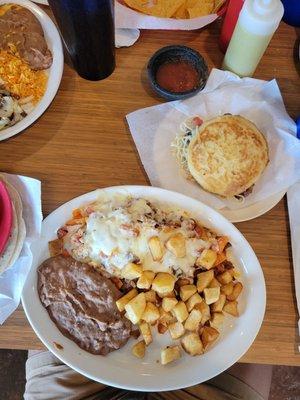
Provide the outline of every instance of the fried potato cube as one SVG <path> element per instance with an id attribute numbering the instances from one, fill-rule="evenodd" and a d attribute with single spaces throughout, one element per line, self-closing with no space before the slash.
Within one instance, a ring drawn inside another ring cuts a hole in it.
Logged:
<path id="1" fill-rule="evenodd" d="M 222 263 L 226 260 L 226 255 L 223 251 L 222 253 L 218 253 L 217 256 L 216 260 L 214 264 L 214 267 L 217 266 Z"/>
<path id="2" fill-rule="evenodd" d="M 155 277 L 152 283 L 152 289 L 156 291 L 159 295 L 162 294 L 167 294 L 173 291 L 175 285 L 176 277 L 168 273 L 160 272 L 155 276 Z"/>
<path id="3" fill-rule="evenodd" d="M 184 350 L 186 352 L 192 356 L 203 354 L 203 345 L 198 334 L 196 333 L 189 333 L 182 339 L 181 343 Z"/>
<path id="4" fill-rule="evenodd" d="M 232 293 L 229 295 L 227 295 L 227 299 L 230 301 L 236 300 L 240 294 L 243 288 L 243 286 L 241 282 L 238 282 L 234 285 Z"/>
<path id="5" fill-rule="evenodd" d="M 224 320 L 224 314 L 219 312 L 216 312 L 212 314 L 212 318 L 210 320 L 210 326 L 216 329 L 217 329 L 223 324 Z"/>
<path id="6" fill-rule="evenodd" d="M 202 300 L 201 296 L 197 293 L 195 293 L 187 300 L 186 304 L 188 312 L 192 312 L 190 311 L 196 306 L 194 305 L 198 304 L 202 302 Z"/>
<path id="7" fill-rule="evenodd" d="M 164 297 L 162 301 L 162 307 L 164 310 L 164 311 L 168 312 L 172 310 L 178 302 L 179 301 L 175 298 Z"/>
<path id="8" fill-rule="evenodd" d="M 238 317 L 239 315 L 238 308 L 238 304 L 236 300 L 232 301 L 226 301 L 226 302 L 223 308 L 223 311 L 233 316 Z"/>
<path id="9" fill-rule="evenodd" d="M 171 347 L 167 347 L 161 351 L 161 364 L 164 365 L 165 365 L 178 359 L 181 357 L 180 347 L 178 346 L 175 346 Z"/>
<path id="10" fill-rule="evenodd" d="M 59 238 L 48 242 L 48 247 L 50 255 L 50 257 L 53 257 L 61 254 L 63 250 L 63 242 L 62 238 Z"/>
<path id="11" fill-rule="evenodd" d="M 160 334 L 164 334 L 168 329 L 168 325 L 166 325 L 160 322 L 158 322 L 157 327 L 158 331 Z"/>
<path id="12" fill-rule="evenodd" d="M 156 294 L 161 298 L 166 298 L 164 297 L 170 298 L 174 298 L 176 297 L 174 291 L 166 292 L 161 292 L 157 291 Z"/>
<path id="13" fill-rule="evenodd" d="M 168 328 L 172 339 L 175 340 L 181 337 L 185 333 L 185 329 L 182 323 L 178 321 L 177 322 L 170 324 Z"/>
<path id="14" fill-rule="evenodd" d="M 196 309 L 193 309 L 186 320 L 184 326 L 185 329 L 191 331 L 197 331 L 202 318 L 202 314 L 200 310 Z"/>
<path id="15" fill-rule="evenodd" d="M 197 290 L 199 293 L 203 291 L 210 283 L 214 277 L 214 273 L 213 270 L 208 271 L 202 272 L 197 275 Z"/>
<path id="16" fill-rule="evenodd" d="M 140 358 L 144 358 L 145 354 L 146 346 L 144 340 L 142 340 L 135 344 L 134 345 L 132 348 L 132 353 L 135 357 Z"/>
<path id="17" fill-rule="evenodd" d="M 178 233 L 170 237 L 166 243 L 166 247 L 170 252 L 176 256 L 176 257 L 181 258 L 185 257 L 186 253 L 186 250 L 185 239 L 183 235 L 184 234 Z"/>
<path id="18" fill-rule="evenodd" d="M 148 244 L 152 257 L 154 261 L 159 261 L 162 259 L 164 252 L 163 246 L 158 236 L 153 236 L 148 240 Z"/>
<path id="19" fill-rule="evenodd" d="M 221 287 L 221 285 L 217 279 L 215 278 L 214 277 L 208 286 L 208 288 L 212 288 Z"/>
<path id="20" fill-rule="evenodd" d="M 226 271 L 221 274 L 217 276 L 217 280 L 223 285 L 227 284 L 231 282 L 233 278 L 230 272 L 228 271 Z"/>
<path id="21" fill-rule="evenodd" d="M 210 304 L 214 303 L 219 299 L 220 295 L 220 287 L 216 287 L 214 288 L 205 288 L 204 291 L 204 297 L 206 304 L 210 305 Z"/>
<path id="22" fill-rule="evenodd" d="M 214 251 L 210 249 L 207 249 L 203 250 L 199 258 L 197 258 L 196 263 L 197 266 L 207 268 L 205 269 L 210 270 L 214 265 L 217 258 L 217 253 Z"/>
<path id="23" fill-rule="evenodd" d="M 187 285 L 191 283 L 190 279 L 186 278 L 180 278 L 176 281 L 176 285 L 179 289 L 182 285 L 183 286 Z"/>
<path id="24" fill-rule="evenodd" d="M 125 279 L 132 280 L 140 277 L 143 271 L 143 270 L 142 266 L 134 263 L 129 263 L 122 269 L 121 274 L 121 276 Z"/>
<path id="25" fill-rule="evenodd" d="M 120 312 L 124 311 L 125 307 L 126 304 L 131 300 L 139 294 L 135 288 L 131 290 L 126 294 L 117 300 L 116 303 L 117 307 Z"/>
<path id="26" fill-rule="evenodd" d="M 218 253 L 222 253 L 224 250 L 226 246 L 229 242 L 229 240 L 227 236 L 221 236 L 217 238 L 218 246 L 219 250 L 218 248 Z"/>
<path id="27" fill-rule="evenodd" d="M 154 290 L 150 290 L 146 292 L 145 293 L 146 302 L 156 303 L 157 297 L 156 299 L 156 294 Z"/>
<path id="28" fill-rule="evenodd" d="M 226 284 L 221 286 L 221 293 L 225 294 L 226 296 L 231 294 L 233 291 L 234 285 L 232 280 L 231 282 L 230 282 Z"/>
<path id="29" fill-rule="evenodd" d="M 185 302 L 186 301 L 194 294 L 197 292 L 197 287 L 195 285 L 189 284 L 190 285 L 185 285 L 180 287 L 180 296 L 182 300 L 183 301 Z"/>
<path id="30" fill-rule="evenodd" d="M 137 282 L 137 287 L 140 289 L 150 289 L 151 286 L 155 276 L 155 273 L 151 271 L 143 271 L 140 276 Z"/>
<path id="31" fill-rule="evenodd" d="M 145 310 L 142 316 L 142 319 L 147 322 L 151 324 L 154 324 L 160 317 L 159 309 L 152 303 L 147 301 Z"/>
<path id="32" fill-rule="evenodd" d="M 204 348 L 211 344 L 217 339 L 219 335 L 219 331 L 216 329 L 210 326 L 205 326 L 204 325 L 203 330 L 201 337 Z"/>
<path id="33" fill-rule="evenodd" d="M 129 320 L 134 324 L 135 324 L 139 322 L 145 310 L 146 306 L 146 302 L 145 295 L 144 293 L 140 293 L 126 304 L 125 307 L 126 312 Z"/>
<path id="34" fill-rule="evenodd" d="M 153 340 L 153 339 L 150 326 L 147 322 L 141 322 L 139 326 L 141 334 L 142 334 L 144 341 L 147 347 Z"/>
<path id="35" fill-rule="evenodd" d="M 222 311 L 225 304 L 226 298 L 227 297 L 223 294 L 220 294 L 219 299 L 211 305 L 211 311 L 214 312 L 220 312 Z"/>
<path id="36" fill-rule="evenodd" d="M 209 320 L 211 315 L 210 312 L 210 308 L 206 303 L 205 301 L 200 302 L 202 303 L 196 304 L 194 308 L 198 310 L 202 313 L 201 324 L 203 325 Z"/>
<path id="37" fill-rule="evenodd" d="M 159 308 L 160 316 L 159 322 L 164 323 L 162 324 L 168 325 L 173 322 L 176 322 L 176 320 L 175 316 L 170 313 L 171 312 L 167 312 L 161 307 Z"/>
<path id="38" fill-rule="evenodd" d="M 179 301 L 172 310 L 173 315 L 174 315 L 179 322 L 183 322 L 187 319 L 189 314 L 188 313 L 186 305 L 183 301 Z"/>

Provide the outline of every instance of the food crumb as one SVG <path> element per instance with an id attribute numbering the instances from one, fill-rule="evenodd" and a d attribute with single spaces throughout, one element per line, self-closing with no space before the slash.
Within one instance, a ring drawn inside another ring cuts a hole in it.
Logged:
<path id="1" fill-rule="evenodd" d="M 64 348 L 62 345 L 56 342 L 53 342 L 55 347 L 59 350 L 63 350 Z"/>

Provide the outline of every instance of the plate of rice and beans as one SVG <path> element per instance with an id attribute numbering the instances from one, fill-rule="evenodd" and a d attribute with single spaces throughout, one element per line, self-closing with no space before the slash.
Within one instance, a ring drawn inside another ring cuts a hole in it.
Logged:
<path id="1" fill-rule="evenodd" d="M 23 291 L 22 301 L 27 316 L 38 337 L 55 355 L 72 368 L 94 380 L 125 389 L 147 391 L 172 390 L 189 386 L 208 380 L 234 364 L 248 349 L 257 335 L 264 316 L 266 296 L 264 279 L 261 267 L 251 247 L 239 231 L 220 214 L 200 202 L 180 194 L 153 187 L 133 186 L 121 186 L 97 190 L 74 199 L 60 207 L 44 220 L 41 238 L 33 248 L 33 264 Z"/>
<path id="2" fill-rule="evenodd" d="M 51 103 L 59 87 L 63 70 L 63 55 L 62 46 L 59 34 L 52 20 L 35 4 L 26 0 L 18 0 L 14 1 L 0 0 L 0 140 L 4 140 L 22 131 L 39 118 Z"/>

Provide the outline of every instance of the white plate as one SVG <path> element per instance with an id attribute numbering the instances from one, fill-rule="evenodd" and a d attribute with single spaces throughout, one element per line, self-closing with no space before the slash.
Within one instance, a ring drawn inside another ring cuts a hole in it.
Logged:
<path id="1" fill-rule="evenodd" d="M 45 219 L 43 223 L 41 240 L 33 246 L 33 264 L 23 290 L 22 301 L 25 312 L 30 323 L 38 336 L 48 349 L 65 363 L 80 373 L 94 380 L 113 386 L 130 390 L 147 391 L 154 391 L 173 390 L 194 385 L 212 378 L 228 368 L 241 358 L 251 345 L 259 330 L 264 317 L 266 297 L 265 285 L 263 273 L 257 258 L 249 244 L 240 232 L 228 221 L 221 215 L 209 207 L 193 199 L 177 193 L 153 187 L 135 186 L 121 186 L 97 190 L 74 199 L 60 207 Z M 241 314 L 239 318 L 229 317 L 219 340 L 207 353 L 198 357 L 191 357 L 184 354 L 182 358 L 175 363 L 163 366 L 158 363 L 161 348 L 171 343 L 169 335 L 157 335 L 154 340 L 144 360 L 136 359 L 131 353 L 132 340 L 123 348 L 110 354 L 105 357 L 92 355 L 82 350 L 73 342 L 62 335 L 50 318 L 39 300 L 37 289 L 37 277 L 36 270 L 40 263 L 49 257 L 48 248 L 48 241 L 55 238 L 57 229 L 69 218 L 73 209 L 85 203 L 93 201 L 103 194 L 114 195 L 118 193 L 124 193 L 156 200 L 180 207 L 188 211 L 205 225 L 220 233 L 228 235 L 234 250 L 234 254 L 242 274 L 241 280 L 245 286 L 239 301 L 239 309 Z M 63 350 L 59 350 L 54 346 L 54 342 L 63 345 Z"/>
<path id="2" fill-rule="evenodd" d="M 48 1 L 46 0 L 34 0 L 34 2 L 39 4 L 48 5 Z"/>
<path id="3" fill-rule="evenodd" d="M 258 217 L 262 215 L 270 210 L 277 205 L 280 200 L 285 196 L 286 190 L 278 193 L 262 201 L 258 202 L 246 207 L 239 209 L 233 210 L 226 208 L 218 210 L 222 215 L 230 221 L 234 223 L 241 222 L 253 219 Z"/>
<path id="4" fill-rule="evenodd" d="M 55 96 L 59 87 L 61 80 L 63 71 L 64 59 L 62 45 L 60 36 L 55 25 L 50 18 L 40 7 L 28 0 L 0 0 L 0 5 L 9 3 L 18 4 L 29 9 L 39 20 L 43 28 L 46 41 L 53 56 L 53 61 L 52 65 L 48 71 L 49 73 L 48 82 L 45 94 L 30 114 L 13 126 L 0 131 L 0 141 L 7 139 L 19 133 L 28 127 L 42 115 L 51 103 Z"/>

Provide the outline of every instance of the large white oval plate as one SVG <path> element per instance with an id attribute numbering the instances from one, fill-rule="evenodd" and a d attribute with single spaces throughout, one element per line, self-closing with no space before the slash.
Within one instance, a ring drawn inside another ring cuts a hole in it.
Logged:
<path id="1" fill-rule="evenodd" d="M 46 91 L 42 98 L 32 111 L 22 120 L 13 126 L 0 131 L 0 141 L 7 139 L 17 134 L 25 129 L 38 119 L 50 105 L 56 94 L 60 84 L 62 76 L 64 63 L 64 59 L 61 38 L 55 25 L 48 15 L 38 6 L 30 1 L 26 0 L 0 0 L 0 5 L 9 3 L 18 4 L 29 9 L 38 19 L 42 26 L 48 46 L 53 56 L 53 62 L 48 71 L 49 75 Z"/>
<path id="2" fill-rule="evenodd" d="M 23 290 L 22 299 L 23 306 L 28 319 L 34 330 L 46 347 L 65 363 L 80 373 L 94 380 L 113 386 L 130 390 L 147 391 L 156 391 L 173 390 L 194 385 L 212 378 L 228 368 L 241 358 L 251 345 L 259 330 L 263 320 L 265 310 L 266 296 L 264 276 L 258 260 L 251 247 L 241 233 L 228 221 L 221 215 L 209 207 L 198 201 L 177 193 L 154 187 L 136 186 L 120 186 L 96 190 L 74 199 L 58 208 L 44 220 L 41 239 L 33 245 L 33 264 Z M 240 318 L 226 317 L 227 322 L 217 343 L 204 355 L 196 357 L 185 355 L 177 362 L 164 366 L 158 363 L 161 348 L 171 343 L 169 335 L 156 335 L 153 342 L 150 346 L 145 359 L 141 360 L 135 358 L 131 353 L 132 340 L 123 348 L 110 354 L 105 357 L 92 355 L 80 349 L 75 343 L 63 336 L 49 317 L 47 312 L 40 302 L 37 290 L 37 268 L 43 260 L 49 257 L 48 246 L 48 241 L 56 238 L 56 232 L 69 218 L 73 209 L 85 203 L 93 201 L 101 196 L 114 195 L 118 193 L 123 193 L 167 203 L 185 209 L 207 226 L 220 233 L 228 235 L 238 264 L 242 274 L 241 280 L 245 286 L 239 301 Z M 54 342 L 63 345 L 63 350 L 59 350 L 55 347 Z"/>

